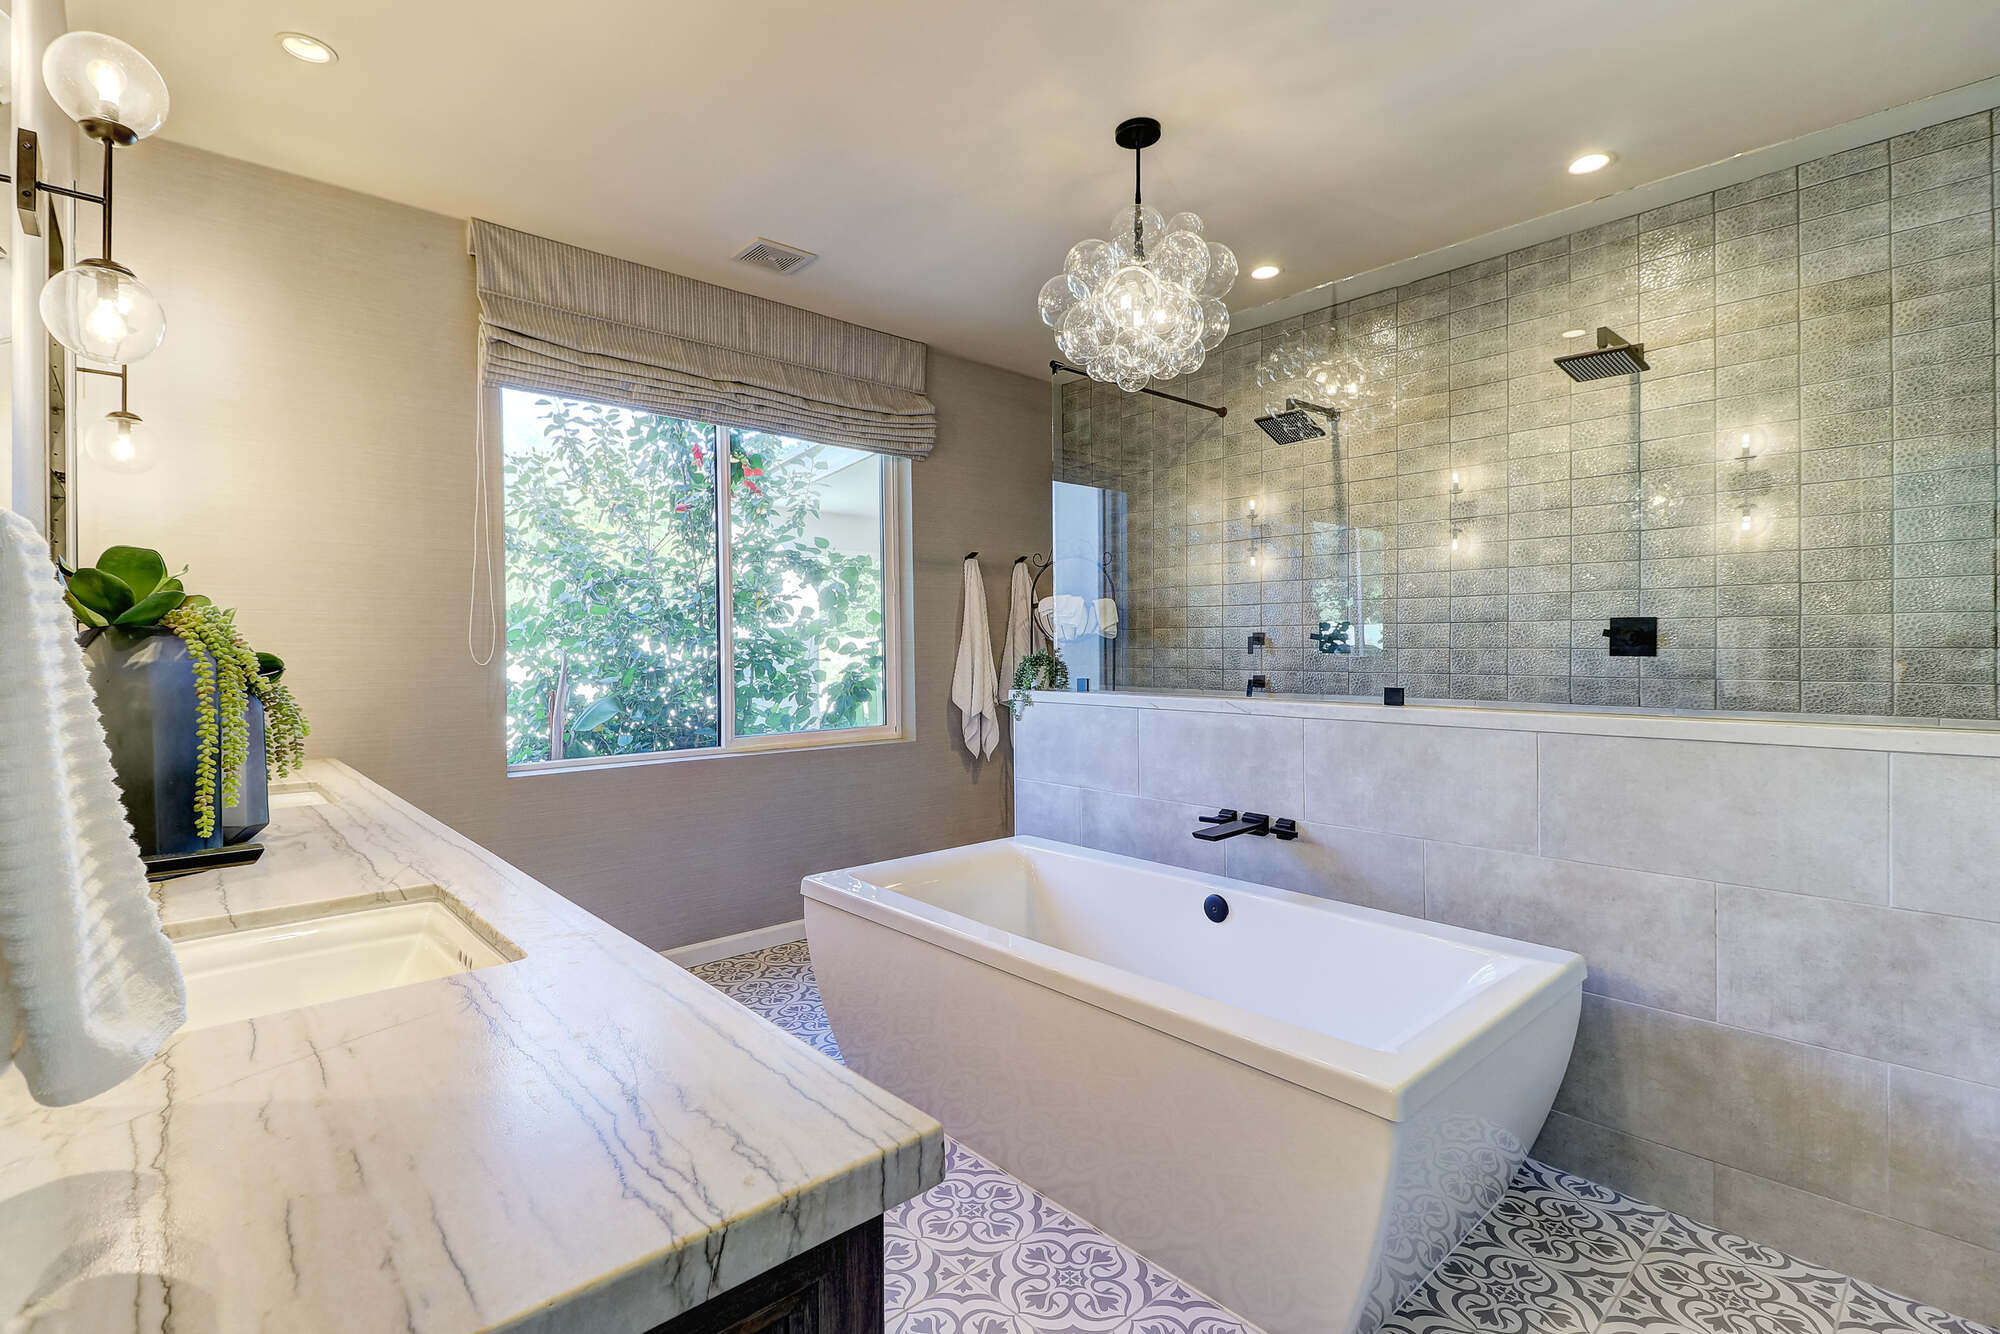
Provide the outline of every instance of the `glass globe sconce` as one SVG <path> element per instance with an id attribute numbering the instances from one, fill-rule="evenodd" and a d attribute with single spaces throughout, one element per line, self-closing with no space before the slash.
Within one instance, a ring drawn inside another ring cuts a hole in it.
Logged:
<path id="1" fill-rule="evenodd" d="M 109 471 L 130 474 L 150 470 L 157 458 L 153 437 L 142 419 L 130 411 L 128 367 L 122 366 L 116 371 L 80 366 L 79 373 L 99 375 L 118 380 L 120 387 L 120 406 L 86 427 L 81 435 L 85 458 Z"/>
<path id="2" fill-rule="evenodd" d="M 113 259 L 113 194 L 115 153 L 160 129 L 169 106 L 167 88 L 153 64 L 128 44 L 102 33 L 76 31 L 50 42 L 42 61 L 43 78 L 53 98 L 87 135 L 105 146 L 101 193 L 94 194 L 42 181 L 38 135 L 25 129 L 16 133 L 15 172 L 10 179 L 24 232 L 40 235 L 39 195 L 50 194 L 99 205 L 102 219 L 101 255 L 77 261 L 49 279 L 40 296 L 39 309 L 51 336 L 76 355 L 123 365 L 150 355 L 164 337 L 165 318 L 158 301 L 131 270 Z"/>

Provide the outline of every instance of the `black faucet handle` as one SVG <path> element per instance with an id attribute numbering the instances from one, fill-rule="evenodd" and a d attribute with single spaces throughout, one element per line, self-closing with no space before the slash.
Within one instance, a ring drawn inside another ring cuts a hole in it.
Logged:
<path id="1" fill-rule="evenodd" d="M 1270 833 L 1282 841 L 1288 841 L 1295 840 L 1298 836 L 1296 820 L 1292 818 L 1280 818 L 1273 822 Z"/>
<path id="2" fill-rule="evenodd" d="M 1238 812 L 1234 809 L 1220 809 L 1215 815 L 1201 815 L 1197 817 L 1200 822 L 1212 824 L 1220 824 L 1232 822 L 1238 818 Z"/>
<path id="3" fill-rule="evenodd" d="M 1258 648 L 1268 646 L 1269 642 L 1268 634 L 1264 631 L 1260 630 L 1250 634 L 1247 638 L 1246 649 L 1246 656 L 1253 655 Z"/>

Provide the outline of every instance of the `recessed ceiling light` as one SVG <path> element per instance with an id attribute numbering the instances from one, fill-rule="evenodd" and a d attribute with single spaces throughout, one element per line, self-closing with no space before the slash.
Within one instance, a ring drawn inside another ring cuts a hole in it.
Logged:
<path id="1" fill-rule="evenodd" d="M 337 61 L 338 55 L 331 46 L 319 39 L 307 34 L 296 32 L 282 32 L 277 35 L 277 41 L 285 53 L 302 62 L 317 65 L 327 65 Z"/>
<path id="2" fill-rule="evenodd" d="M 1583 329 L 1578 328 L 1563 331 L 1561 337 L 1565 339 L 1572 339 L 1585 336 L 1587 331 Z"/>
<path id="3" fill-rule="evenodd" d="M 1611 155 L 1600 152 L 1591 152 L 1575 158 L 1568 166 L 1569 173 L 1579 175 L 1593 173 L 1601 169 L 1610 163 Z"/>
<path id="4" fill-rule="evenodd" d="M 1267 280 L 1276 276 L 1281 272 L 1279 266 L 1271 264 L 1262 264 L 1251 269 L 1249 276 L 1256 280 Z"/>

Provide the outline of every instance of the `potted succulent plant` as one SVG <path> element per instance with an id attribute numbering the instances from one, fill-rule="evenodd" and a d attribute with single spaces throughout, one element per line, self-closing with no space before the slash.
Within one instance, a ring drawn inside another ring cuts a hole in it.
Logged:
<path id="1" fill-rule="evenodd" d="M 200 595 L 190 595 L 156 550 L 114 545 L 91 567 L 66 572 L 66 600 L 84 629 L 80 637 L 124 802 L 145 857 L 182 857 L 252 840 L 268 820 L 268 776 L 289 774 L 301 762 L 308 725 L 282 680 L 283 662 L 250 649 L 235 628 L 235 613 Z"/>

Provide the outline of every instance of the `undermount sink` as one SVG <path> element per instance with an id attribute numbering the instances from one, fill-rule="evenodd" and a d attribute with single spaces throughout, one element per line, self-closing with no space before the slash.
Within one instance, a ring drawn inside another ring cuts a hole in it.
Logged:
<path id="1" fill-rule="evenodd" d="M 432 897 L 349 908 L 334 904 L 303 905 L 285 920 L 186 935 L 172 941 L 187 986 L 187 1029 L 204 1028 L 473 971 L 522 958 L 520 950 L 476 930 L 455 901 Z"/>

